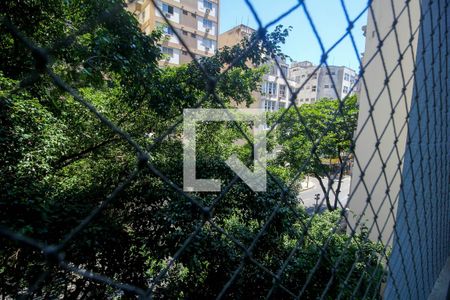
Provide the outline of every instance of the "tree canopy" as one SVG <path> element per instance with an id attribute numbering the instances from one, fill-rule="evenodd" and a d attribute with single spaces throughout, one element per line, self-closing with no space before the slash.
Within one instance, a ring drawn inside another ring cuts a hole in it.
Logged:
<path id="1" fill-rule="evenodd" d="M 300 106 L 298 110 L 292 109 L 286 112 L 282 110 L 271 116 L 272 123 L 281 118 L 283 119 L 276 127 L 276 139 L 279 145 L 282 145 L 280 154 L 277 158 L 277 163 L 284 166 L 288 166 L 292 178 L 300 169 L 306 174 L 313 174 L 319 181 L 327 192 L 325 196 L 328 209 L 333 210 L 337 208 L 337 202 L 330 203 L 329 194 L 330 188 L 323 185 L 321 178 L 326 175 L 337 178 L 339 184 L 342 179 L 345 165 L 350 159 L 349 155 L 353 152 L 353 135 L 356 129 L 358 113 L 357 96 L 350 96 L 341 100 L 321 99 L 314 103 Z M 337 175 L 324 161 L 338 158 L 339 168 Z M 335 193 L 339 195 L 339 186 Z"/>
<path id="2" fill-rule="evenodd" d="M 137 166 L 136 152 L 109 128 L 104 126 L 69 93 L 56 87 L 48 75 L 48 69 L 76 89 L 84 99 L 115 124 L 124 130 L 150 154 L 149 162 L 174 183 L 182 185 L 182 146 L 180 126 L 172 127 L 179 119 L 184 108 L 191 108 L 200 103 L 202 107 L 214 108 L 253 101 L 252 93 L 258 90 L 264 69 L 231 63 L 249 47 L 256 35 L 231 48 L 226 48 L 212 56 L 180 67 L 159 68 L 161 32 L 156 31 L 147 36 L 141 32 L 134 17 L 124 9 L 121 0 L 99 1 L 89 0 L 3 1 L 0 5 L 1 30 L 0 79 L 0 225 L 48 245 L 57 244 L 113 191 Z M 239 179 L 221 199 L 218 193 L 193 194 L 205 207 L 217 202 L 209 217 L 154 173 L 143 168 L 117 199 L 64 247 L 64 259 L 76 266 L 143 289 L 155 284 L 155 298 L 178 298 L 199 299 L 216 297 L 243 261 L 243 270 L 226 295 L 232 298 L 261 298 L 275 285 L 274 298 L 291 298 L 270 276 L 246 258 L 241 247 L 250 245 L 270 217 L 271 221 L 252 251 L 252 257 L 267 269 L 276 272 L 293 251 L 294 255 L 279 281 L 292 291 L 299 291 L 319 258 L 325 258 L 306 293 L 307 298 L 316 298 L 328 283 L 320 279 L 333 277 L 330 295 L 337 295 L 343 286 L 350 286 L 357 297 L 369 289 L 371 294 L 377 294 L 377 286 L 369 283 L 373 276 L 382 278 L 382 270 L 378 258 L 382 246 L 368 241 L 364 231 L 352 237 L 341 231 L 328 235 L 341 220 L 341 212 L 328 212 L 311 220 L 297 200 L 297 190 L 282 190 L 283 178 L 269 180 L 267 192 L 253 192 Z M 39 282 L 31 297 L 101 298 L 133 298 L 131 294 L 61 268 L 36 249 L 0 236 L 0 298 L 22 296 L 35 282 Z M 199 127 L 197 172 L 201 178 L 217 178 L 228 184 L 235 177 L 223 161 L 233 152 L 249 158 L 251 147 L 234 142 L 242 136 L 235 123 L 212 123 Z M 278 142 L 284 145 L 283 160 L 299 163 L 310 145 L 304 136 L 304 127 L 289 111 L 290 123 L 280 125 Z M 257 65 L 271 57 L 281 55 L 279 46 L 289 32 L 279 27 L 239 60 Z M 343 117 L 321 145 L 319 156 L 333 156 L 349 149 L 344 128 L 350 120 Z M 337 109 L 338 102 L 323 102 L 302 109 L 303 114 L 310 115 L 308 127 L 316 127 L 313 135 L 317 136 L 321 129 L 314 116 L 323 116 L 329 122 L 327 110 Z M 161 280 L 155 280 L 193 232 L 197 234 Z M 213 94 L 206 78 L 218 79 Z M 353 119 L 354 98 L 342 110 L 351 109 L 349 117 Z M 17 32 L 38 47 L 31 50 Z M 172 132 L 163 139 L 155 139 L 168 131 Z M 239 124 L 244 132 L 250 129 L 246 124 Z M 280 166 L 275 163 L 271 167 L 274 174 Z M 340 261 L 337 274 L 333 267 Z M 321 252 L 320 246 L 330 245 Z"/>

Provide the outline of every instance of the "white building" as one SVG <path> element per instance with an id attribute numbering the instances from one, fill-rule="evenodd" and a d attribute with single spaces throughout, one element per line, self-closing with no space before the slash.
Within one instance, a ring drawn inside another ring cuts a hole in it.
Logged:
<path id="1" fill-rule="evenodd" d="M 289 75 L 301 88 L 297 98 L 299 104 L 312 103 L 319 99 L 325 98 L 334 99 L 338 98 L 342 99 L 349 95 L 352 95 L 358 93 L 357 86 L 355 86 L 357 78 L 357 73 L 353 70 L 344 66 L 317 66 L 308 61 L 304 61 L 300 62 L 294 62 L 289 69 Z"/>
<path id="2" fill-rule="evenodd" d="M 294 91 L 298 88 L 298 84 L 294 81 L 289 79 L 289 66 L 285 61 L 278 60 L 278 65 L 274 60 L 266 64 L 269 68 L 269 72 L 264 75 L 263 81 L 261 87 L 261 91 L 257 98 L 257 103 L 256 108 L 263 108 L 267 111 L 275 111 L 282 108 L 287 108 L 292 94 L 291 93 L 289 87 Z"/>

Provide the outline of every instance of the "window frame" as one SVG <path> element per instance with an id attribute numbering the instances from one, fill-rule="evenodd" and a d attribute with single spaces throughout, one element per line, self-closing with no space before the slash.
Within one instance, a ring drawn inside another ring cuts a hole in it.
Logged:
<path id="1" fill-rule="evenodd" d="M 172 59 L 174 56 L 174 50 L 173 48 L 165 47 L 163 46 L 161 50 L 162 53 L 167 55 L 171 57 Z"/>
<path id="2" fill-rule="evenodd" d="M 206 38 L 202 38 L 201 43 L 202 46 L 208 49 L 212 49 L 213 47 L 213 40 Z M 208 44 L 207 46 L 205 43 L 205 42 Z"/>
<path id="3" fill-rule="evenodd" d="M 279 97 L 282 97 L 280 98 L 286 99 L 287 95 L 287 89 L 286 85 L 282 84 L 280 84 L 279 87 Z"/>
<path id="4" fill-rule="evenodd" d="M 213 22 L 210 20 L 206 18 L 203 18 L 203 26 L 204 28 L 212 30 L 213 28 Z"/>
<path id="5" fill-rule="evenodd" d="M 211 12 L 213 9 L 213 4 L 212 2 L 207 0 L 203 0 L 203 6 L 205 9 L 209 9 Z"/>
<path id="6" fill-rule="evenodd" d="M 162 3 L 162 11 L 166 14 L 168 14 L 172 16 L 174 15 L 174 7 L 166 3 Z"/>

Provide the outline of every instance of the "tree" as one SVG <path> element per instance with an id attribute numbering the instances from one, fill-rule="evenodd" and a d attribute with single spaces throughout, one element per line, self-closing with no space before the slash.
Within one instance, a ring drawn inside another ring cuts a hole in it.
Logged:
<path id="1" fill-rule="evenodd" d="M 161 55 L 158 44 L 159 32 L 146 36 L 138 29 L 136 20 L 122 8 L 122 1 L 30 1 L 2 2 L 1 16 L 50 54 L 52 64 L 36 66 L 36 61 L 7 23 L 2 23 L 0 41 L 2 46 L 0 71 L 1 134 L 0 138 L 1 164 L 0 224 L 46 244 L 56 244 L 108 196 L 112 191 L 136 166 L 136 153 L 125 142 L 103 126 L 70 95 L 56 88 L 42 68 L 48 67 L 79 90 L 80 94 L 113 122 L 128 132 L 135 141 L 150 151 L 150 163 L 174 182 L 180 184 L 182 179 L 182 159 L 181 128 L 177 127 L 157 144 L 151 136 L 163 135 L 176 121 L 184 108 L 191 108 L 202 100 L 202 107 L 230 106 L 232 102 L 251 103 L 251 95 L 258 87 L 264 69 L 250 68 L 244 63 L 233 65 L 227 74 L 220 75 L 226 67 L 252 43 L 253 37 L 232 48 L 227 48 L 213 56 L 185 66 L 160 69 L 157 64 Z M 268 192 L 255 193 L 239 180 L 214 207 L 210 217 L 191 202 L 166 185 L 162 179 L 144 168 L 121 196 L 64 248 L 65 259 L 75 265 L 142 288 L 155 284 L 154 296 L 162 298 L 210 298 L 217 295 L 243 259 L 242 248 L 216 229 L 213 223 L 222 228 L 244 246 L 248 246 L 277 206 L 281 206 L 253 250 L 253 258 L 272 270 L 278 269 L 302 235 L 308 217 L 297 201 L 295 190 L 284 193 L 275 180 L 269 180 Z M 32 296 L 45 298 L 56 297 L 85 298 L 132 298 L 129 294 L 63 270 L 37 250 L 1 237 L 0 258 L 0 297 L 14 297 L 21 294 L 44 273 L 48 273 Z M 198 174 L 204 178 L 217 178 L 229 183 L 235 176 L 223 162 L 232 153 L 238 153 L 242 159 L 251 157 L 251 146 L 233 143 L 242 136 L 235 123 L 225 124 L 212 122 L 199 127 L 198 142 Z M 286 272 L 282 282 L 294 290 L 299 289 L 302 282 L 294 280 L 295 276 L 304 277 L 317 256 L 317 241 L 324 242 L 325 237 L 319 233 L 331 229 L 338 217 L 336 213 L 329 221 L 313 222 L 311 232 Z M 247 263 L 229 293 L 231 298 L 248 298 L 263 297 L 272 284 L 272 278 L 252 263 Z M 279 27 L 242 58 L 256 65 L 271 55 L 280 55 L 278 43 L 283 41 L 288 32 Z M 351 242 L 350 256 L 362 252 L 360 263 L 380 270 L 376 257 L 379 245 L 363 240 L 358 243 L 343 233 L 337 233 L 332 240 Z M 186 240 L 204 221 L 205 224 L 161 282 L 153 281 Z M 219 194 L 190 194 L 200 199 L 203 206 L 210 206 Z M 325 285 L 319 284 L 308 290 L 308 295 L 317 296 Z M 340 244 L 327 252 L 345 254 L 349 250 Z M 365 269 L 359 268 L 352 278 L 369 278 Z M 333 267 L 328 263 L 320 266 L 320 273 L 330 274 Z M 211 78 L 222 78 L 217 82 L 206 82 L 204 71 Z M 346 280 L 340 276 L 332 287 L 336 288 Z M 29 22 L 23 20 L 24 11 L 33 16 Z M 288 297 L 278 287 L 275 296 Z M 352 265 L 348 262 L 340 270 L 349 271 Z M 247 124 L 239 124 L 245 132 L 251 130 Z M 215 95 L 209 88 L 215 84 Z M 366 262 L 367 253 L 374 255 Z M 92 24 L 84 31 L 85 23 Z M 67 39 L 72 32 L 78 34 Z"/>
<path id="2" fill-rule="evenodd" d="M 277 142 L 283 148 L 277 162 L 282 165 L 288 165 L 293 174 L 303 168 L 304 174 L 313 174 L 318 180 L 324 192 L 328 210 L 337 210 L 337 201 L 346 164 L 352 151 L 353 140 L 353 134 L 356 129 L 358 112 L 356 96 L 350 96 L 340 101 L 336 100 L 322 99 L 312 104 L 306 104 L 299 107 L 299 113 L 294 108 L 286 112 L 282 111 L 276 113 L 271 117 L 273 122 L 278 119 L 284 114 L 282 121 L 277 126 Z M 323 159 L 339 159 L 338 182 L 335 200 L 332 204 L 329 195 L 333 182 L 330 180 L 326 188 L 321 177 L 326 173 L 329 177 L 330 167 L 325 165 Z"/>

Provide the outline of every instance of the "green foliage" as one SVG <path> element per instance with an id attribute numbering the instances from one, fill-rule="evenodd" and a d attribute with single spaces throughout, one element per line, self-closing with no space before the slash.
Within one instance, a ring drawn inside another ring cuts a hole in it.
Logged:
<path id="1" fill-rule="evenodd" d="M 283 147 L 282 153 L 278 158 L 285 163 L 289 163 L 293 171 L 298 170 L 304 163 L 308 168 L 305 173 L 321 173 L 326 172 L 326 168 L 321 162 L 321 158 L 336 158 L 345 153 L 350 154 L 353 134 L 356 128 L 358 111 L 356 95 L 343 99 L 342 102 L 335 100 L 323 99 L 311 104 L 306 104 L 299 107 L 299 112 L 293 109 L 286 112 L 276 130 L 278 143 Z M 279 111 L 271 116 L 272 121 L 278 120 L 283 111 Z M 314 145 L 316 145 L 316 150 L 313 152 L 317 155 L 311 155 Z M 306 160 L 310 163 L 305 164 Z"/>
<path id="2" fill-rule="evenodd" d="M 284 166 L 288 166 L 288 171 L 292 178 L 300 169 L 306 174 L 313 174 L 321 183 L 321 177 L 332 171 L 329 165 L 324 164 L 325 160 L 338 159 L 341 165 L 345 165 L 345 160 L 348 160 L 348 156 L 352 151 L 352 144 L 353 134 L 356 129 L 358 113 L 358 105 L 356 96 L 345 97 L 342 101 L 326 99 L 322 99 L 312 104 L 304 104 L 299 107 L 298 112 L 294 109 L 291 109 L 286 112 L 282 110 L 271 115 L 270 118 L 272 124 L 280 118 L 284 112 L 282 122 L 276 127 L 276 141 L 281 147 L 281 152 L 277 159 L 277 164 Z M 327 205 L 330 210 L 336 209 L 337 203 L 331 204 L 327 193 L 326 196 Z M 344 169 L 340 167 L 338 180 L 342 179 Z"/>
<path id="3" fill-rule="evenodd" d="M 175 183 L 182 185 L 182 159 L 181 128 L 177 128 L 157 145 L 152 138 L 166 132 L 184 110 L 203 100 L 202 107 L 221 107 L 207 91 L 203 70 L 212 78 L 221 78 L 214 91 L 226 107 L 236 103 L 251 104 L 253 92 L 258 89 L 264 68 L 250 68 L 245 62 L 234 66 L 224 75 L 219 75 L 252 41 L 246 40 L 240 45 L 226 49 L 200 61 L 202 68 L 195 64 L 161 69 L 157 66 L 161 54 L 157 44 L 160 32 L 145 35 L 138 29 L 136 20 L 121 7 L 122 1 L 2 1 L 0 17 L 7 17 L 28 37 L 42 47 L 47 48 L 52 58 L 51 68 L 79 90 L 80 94 L 113 122 L 125 130 L 143 147 L 151 147 L 150 162 Z M 20 81 L 35 70 L 35 62 L 27 49 L 2 25 L 0 64 L 0 224 L 47 244 L 56 244 L 108 196 L 136 166 L 136 154 L 128 145 L 104 126 L 71 96 L 56 89 L 44 74 L 30 85 L 19 87 Z M 65 259 L 75 265 L 146 289 L 205 217 L 199 209 L 152 173 L 144 170 L 117 200 L 65 247 Z M 269 166 L 279 178 L 269 180 L 267 192 L 254 193 L 239 180 L 215 206 L 211 220 L 247 248 L 278 205 L 282 203 L 272 221 L 253 249 L 253 258 L 275 273 L 301 237 L 309 217 L 297 201 L 296 189 L 284 194 L 280 186 L 291 176 L 283 165 L 276 161 Z M 336 212 L 315 217 L 304 241 L 283 275 L 281 283 L 298 292 L 320 253 L 317 248 L 331 238 L 324 262 L 319 267 L 316 281 L 306 292 L 310 299 L 319 295 L 327 283 L 320 279 L 332 274 L 332 264 L 343 254 L 344 260 L 331 286 L 332 295 L 337 295 L 344 283 L 353 288 L 362 277 L 361 292 L 368 285 L 371 269 L 380 279 L 382 268 L 377 262 L 381 246 L 368 241 L 362 232 L 353 238 L 342 232 L 328 235 L 340 220 Z M 242 261 L 242 249 L 207 222 L 155 289 L 155 298 L 177 298 L 200 299 L 215 297 Z M 76 298 L 129 298 L 133 296 L 62 270 L 50 262 L 38 251 L 0 237 L 0 297 L 9 298 L 18 296 L 46 270 L 49 274 L 33 296 L 45 298 L 61 297 Z M 251 148 L 243 142 L 236 124 L 249 133 L 248 123 L 211 123 L 198 127 L 198 151 L 197 172 L 201 178 L 218 178 L 228 185 L 235 175 L 223 162 L 231 153 L 237 153 L 242 160 L 251 159 Z M 227 295 L 232 298 L 262 298 L 272 286 L 272 278 L 248 261 Z M 244 61 L 259 65 L 269 56 L 280 56 L 279 43 L 284 41 L 288 31 L 278 28 L 244 56 Z M 190 194 L 206 206 L 211 206 L 218 193 Z M 279 141 L 287 142 L 302 130 L 292 117 L 293 127 Z M 336 128 L 335 136 L 326 137 L 343 149 L 348 146 Z M 345 277 L 355 261 L 359 264 L 348 281 Z M 289 297 L 278 287 L 274 292 L 277 299 Z M 326 155 L 332 155 L 336 149 L 324 146 L 320 150 Z M 101 12 L 108 8 L 113 17 L 101 19 Z M 80 33 L 62 44 L 57 44 L 75 31 Z M 83 27 L 86 22 L 90 25 L 87 32 Z M 374 287 L 370 295 L 378 293 Z M 293 142 L 287 146 L 296 149 Z"/>

